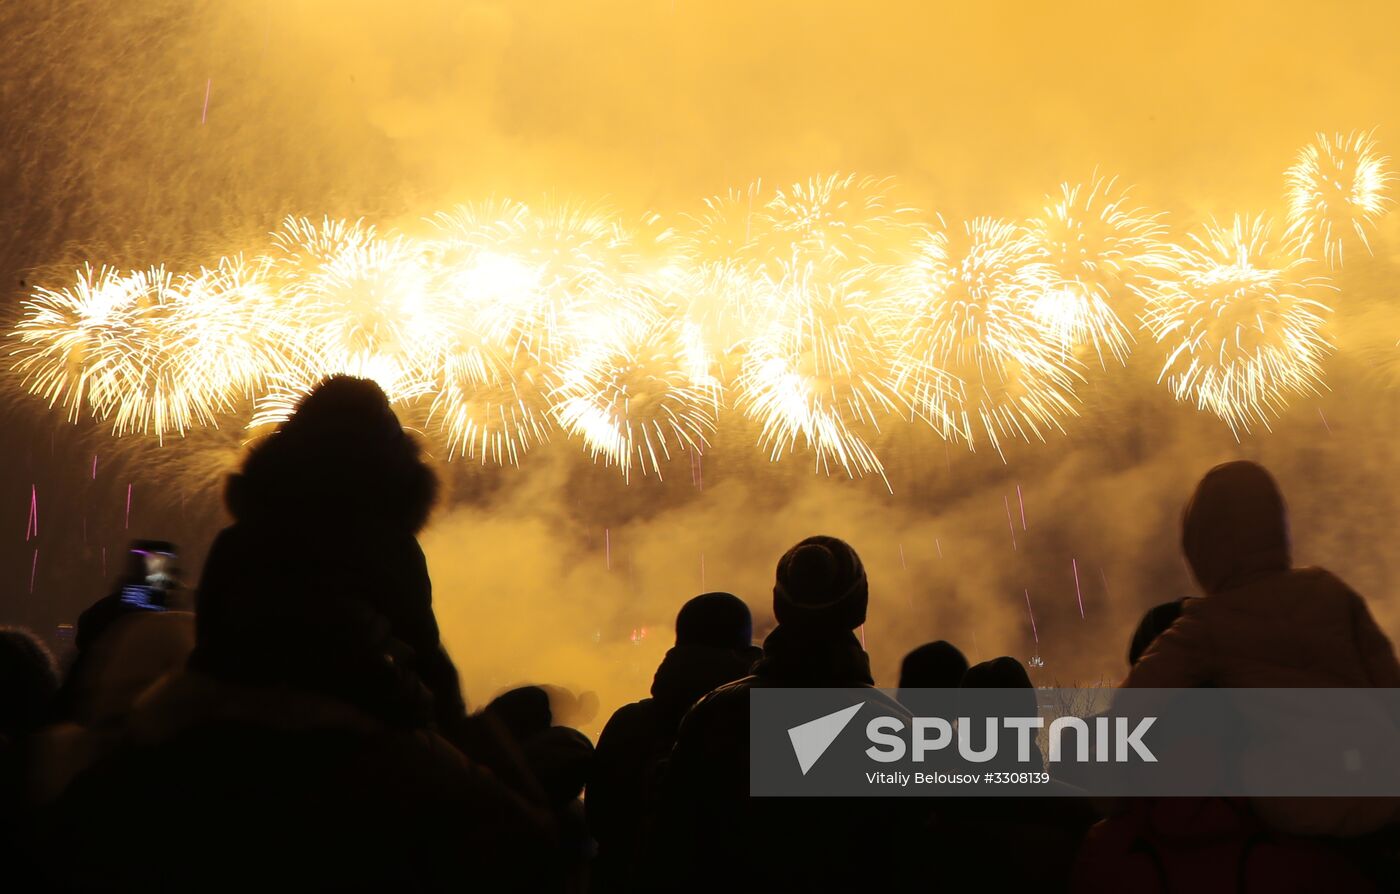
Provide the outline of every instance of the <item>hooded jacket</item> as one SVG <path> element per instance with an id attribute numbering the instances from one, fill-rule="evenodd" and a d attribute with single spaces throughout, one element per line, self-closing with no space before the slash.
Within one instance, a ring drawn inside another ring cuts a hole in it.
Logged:
<path id="1" fill-rule="evenodd" d="M 240 473 L 230 477 L 224 499 L 235 522 L 218 535 L 208 555 L 197 594 L 197 644 L 191 666 L 229 680 L 255 684 L 286 676 L 283 665 L 301 650 L 297 637 L 321 635 L 315 618 L 334 603 L 356 604 L 354 610 L 378 615 L 399 645 L 398 664 L 421 680 L 433 697 L 433 711 L 440 727 L 451 738 L 462 724 L 465 708 L 457 673 L 440 640 L 426 561 L 415 535 L 427 521 L 438 485 L 412 437 L 405 433 L 376 385 L 347 377 L 332 377 L 311 393 L 287 422 L 252 449 Z"/>
<path id="2" fill-rule="evenodd" d="M 1180 618 L 1145 651 L 1122 685 L 1126 687 L 1154 688 L 1225 687 L 1400 687 L 1400 667 L 1390 641 L 1376 624 L 1363 599 L 1332 573 L 1318 568 L 1293 568 L 1283 499 L 1268 472 L 1252 462 L 1233 462 L 1212 469 L 1201 482 L 1184 512 L 1182 546 L 1193 574 L 1206 597 L 1186 600 Z"/>
<path id="3" fill-rule="evenodd" d="M 1320 568 L 1293 568 L 1283 499 L 1269 473 L 1253 462 L 1232 462 L 1214 468 L 1202 479 L 1184 513 L 1182 548 L 1204 597 L 1185 600 L 1180 617 L 1147 648 L 1122 685 L 1127 688 L 1400 688 L 1400 668 L 1392 645 L 1371 616 L 1364 600 L 1335 575 Z M 1394 798 L 1255 798 L 1252 803 L 1257 814 L 1276 830 L 1301 835 L 1359 835 L 1382 826 L 1396 813 Z M 1289 732 L 1296 724 L 1347 723 L 1369 725 L 1368 717 L 1282 717 L 1278 711 L 1250 711 L 1241 768 L 1246 775 L 1288 762 Z M 1368 728 L 1368 734 L 1396 738 L 1394 729 Z"/>

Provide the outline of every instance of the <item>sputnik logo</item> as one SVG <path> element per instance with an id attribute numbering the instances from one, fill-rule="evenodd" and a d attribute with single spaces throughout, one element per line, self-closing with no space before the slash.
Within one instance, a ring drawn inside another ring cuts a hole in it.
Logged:
<path id="1" fill-rule="evenodd" d="M 866 702 L 861 702 L 851 706 L 788 729 L 788 734 L 798 761 L 801 772 L 804 776 L 830 746 L 863 706 Z"/>

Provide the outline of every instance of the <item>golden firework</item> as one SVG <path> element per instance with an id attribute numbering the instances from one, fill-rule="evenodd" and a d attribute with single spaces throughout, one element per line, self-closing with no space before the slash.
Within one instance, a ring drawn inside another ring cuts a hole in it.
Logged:
<path id="1" fill-rule="evenodd" d="M 1287 170 L 1288 232 L 1296 253 L 1305 255 L 1320 248 L 1323 257 L 1331 267 L 1342 265 L 1344 244 L 1353 237 L 1370 252 L 1368 232 L 1390 204 L 1387 192 L 1393 174 L 1388 170 L 1389 156 L 1380 156 L 1371 131 L 1353 131 L 1347 134 L 1319 133 L 1313 142 L 1301 150 L 1294 165 Z"/>
<path id="2" fill-rule="evenodd" d="M 954 230 L 928 229 L 916 245 L 917 254 L 899 270 L 894 283 L 902 338 L 894 366 L 895 385 L 909 406 L 946 438 L 962 440 L 973 450 L 983 438 L 1000 454 L 1004 437 L 1043 438 L 1050 429 L 1060 429 L 1060 418 L 1075 414 L 1073 384 L 1079 376 L 1078 364 L 1033 316 L 1036 299 L 1053 279 L 1042 248 L 1026 229 L 1005 221 L 979 217 Z"/>
<path id="3" fill-rule="evenodd" d="M 1128 188 L 1119 186 L 1116 179 L 1096 175 L 1085 184 L 1063 184 L 1058 197 L 1048 197 L 1041 215 L 1031 221 L 1028 227 L 1043 256 L 1045 283 L 1032 294 L 1032 313 L 1063 351 L 1071 352 L 1085 346 L 1092 349 L 1103 364 L 1105 350 L 1121 363 L 1125 361 L 1133 339 L 1116 306 L 1127 295 L 1126 283 L 1143 271 L 1164 249 L 1161 239 L 1166 229 L 1160 215 L 1130 203 Z"/>
<path id="4" fill-rule="evenodd" d="M 715 428 L 719 392 L 706 382 L 693 380 L 674 339 L 677 329 L 667 321 L 660 321 L 582 346 L 560 369 L 560 384 L 552 396 L 553 415 L 561 429 L 581 438 L 593 458 L 618 466 L 626 480 L 634 467 L 662 478 L 664 463 L 670 460 L 672 448 L 702 452 Z"/>
<path id="5" fill-rule="evenodd" d="M 193 310 L 164 268 L 155 267 L 122 275 L 113 270 L 84 267 L 74 287 L 60 290 L 38 289 L 22 307 L 23 317 L 17 328 L 16 367 L 32 391 L 65 408 L 73 419 L 84 402 L 98 419 L 110 420 L 115 434 L 146 430 L 160 435 L 183 432 L 195 425 L 215 425 L 220 414 L 230 410 L 229 385 L 222 377 L 209 377 L 209 368 L 189 361 L 208 355 L 198 339 L 212 328 Z"/>
<path id="6" fill-rule="evenodd" d="M 1331 348 L 1322 330 L 1330 309 L 1322 300 L 1333 288 L 1325 277 L 1308 273 L 1309 261 L 1291 256 L 1271 241 L 1272 223 L 1263 216 L 1236 216 L 1228 226 L 1212 221 L 1173 254 L 1170 268 L 1152 280 L 1147 290 L 1148 308 L 1143 322 L 1167 353 L 1159 375 L 1176 397 L 1222 418 L 1237 435 L 1280 414 L 1290 396 L 1316 392 L 1321 382 L 1321 361 Z"/>

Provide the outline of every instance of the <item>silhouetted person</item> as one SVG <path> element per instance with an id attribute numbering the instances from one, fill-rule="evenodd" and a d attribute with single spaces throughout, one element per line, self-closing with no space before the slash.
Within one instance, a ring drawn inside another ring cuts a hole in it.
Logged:
<path id="1" fill-rule="evenodd" d="M 122 570 L 110 592 L 83 611 L 77 620 L 74 630 L 75 653 L 54 704 L 54 720 L 72 720 L 84 725 L 87 721 L 74 715 L 79 696 L 74 687 L 89 682 L 91 675 L 85 670 L 97 645 L 108 630 L 126 618 L 158 614 L 174 608 L 190 606 L 177 595 L 182 589 L 174 545 L 165 541 L 139 540 L 131 543 L 124 559 Z M 160 557 L 158 573 L 151 561 L 153 557 Z"/>
<path id="2" fill-rule="evenodd" d="M 26 781 L 31 772 L 31 736 L 48 717 L 59 686 L 57 666 L 47 647 L 28 629 L 0 626 L 0 887 L 16 891 L 34 888 L 31 842 L 33 819 L 27 808 Z"/>
<path id="3" fill-rule="evenodd" d="M 1336 576 L 1321 568 L 1293 568 L 1285 506 L 1275 482 L 1264 468 L 1246 460 L 1216 466 L 1202 479 L 1183 515 L 1182 549 L 1205 598 L 1186 600 L 1179 618 L 1148 647 L 1122 684 L 1129 687 L 1184 688 L 1206 684 L 1222 687 L 1400 687 L 1400 667 L 1391 643 L 1372 618 L 1364 600 Z"/>
<path id="4" fill-rule="evenodd" d="M 198 642 L 191 666 L 254 685 L 285 675 L 279 663 L 300 663 L 301 638 L 321 636 L 313 618 L 321 606 L 344 600 L 354 611 L 383 619 L 387 635 L 402 645 L 389 651 L 396 665 L 422 682 L 432 696 L 434 717 L 448 736 L 459 733 L 465 712 L 458 676 L 440 641 L 425 559 L 415 536 L 426 522 L 437 492 L 436 476 L 420 457 L 419 445 L 402 428 L 382 391 L 371 381 L 336 375 L 315 387 L 286 422 L 252 449 L 240 473 L 230 477 L 225 497 L 235 523 L 221 532 L 211 548 L 198 589 Z M 272 597 L 268 581 L 279 581 Z"/>
<path id="5" fill-rule="evenodd" d="M 960 705 L 959 717 L 967 716 L 973 725 L 972 740 L 978 748 L 985 742 L 985 720 L 989 716 L 998 721 L 1003 717 L 1036 717 L 1038 712 L 1035 688 L 1024 666 L 1014 657 L 1003 656 L 971 666 L 962 677 L 960 688 L 964 690 L 998 690 L 982 696 L 972 703 L 988 710 L 965 712 Z M 1039 747 L 1032 736 L 1029 746 L 1029 761 L 1024 763 L 1018 761 L 1016 752 L 1008 747 L 1000 748 L 994 758 L 981 766 L 987 770 L 1038 772 L 1043 770 L 1044 762 Z M 1006 736 L 1008 746 L 1014 737 Z"/>
<path id="6" fill-rule="evenodd" d="M 762 653 L 752 645 L 752 618 L 747 605 L 735 595 L 713 592 L 692 598 L 681 609 L 676 620 L 676 641 L 657 668 L 651 688 L 651 697 L 617 709 L 599 736 L 586 802 L 588 823 L 599 846 L 592 877 L 595 890 L 637 890 L 647 887 L 650 881 L 637 875 L 638 858 L 648 820 L 654 812 L 659 763 L 670 753 L 682 717 L 698 699 L 719 686 L 744 677 Z"/>
<path id="7" fill-rule="evenodd" d="M 1109 816 L 1090 828 L 1080 848 L 1073 872 L 1073 890 L 1087 894 L 1112 894 L 1132 890 L 1215 892 L 1254 890 L 1307 892 L 1323 890 L 1369 891 L 1374 889 L 1349 861 L 1323 843 L 1273 836 L 1254 814 L 1248 799 L 1210 796 L 1105 798 L 1099 804 Z M 1233 736 L 1231 729 L 1164 728 L 1152 748 L 1162 761 L 1190 761 L 1203 781 L 1223 771 L 1226 760 L 1222 743 Z M 1130 670 L 1154 641 L 1180 617 L 1187 598 L 1156 605 L 1145 613 L 1131 637 L 1128 652 Z M 1066 776 L 1093 771 L 1068 761 L 1057 768 Z"/>
<path id="8" fill-rule="evenodd" d="M 969 666 L 967 659 L 957 647 L 947 641 L 939 640 L 922 645 L 909 652 L 902 661 L 898 689 L 950 689 L 958 687 Z"/>
<path id="9" fill-rule="evenodd" d="M 0 750 L 9 743 L 26 736 L 46 720 L 51 701 L 57 693 L 59 685 L 57 666 L 47 647 L 30 630 L 14 627 L 0 627 Z"/>
<path id="10" fill-rule="evenodd" d="M 175 546 L 165 541 L 139 540 L 132 543 L 126 554 L 123 571 L 112 592 L 92 605 L 80 615 L 75 626 L 74 644 L 79 654 L 79 659 L 114 621 L 128 615 L 163 611 L 177 606 L 169 605 L 171 594 L 181 586 L 178 569 L 174 564 Z M 169 557 L 170 564 L 157 579 L 153 579 L 148 556 L 158 554 Z"/>
<path id="11" fill-rule="evenodd" d="M 942 798 L 928 829 L 926 859 L 936 860 L 943 870 L 938 880 L 947 890 L 978 890 L 1015 891 L 1037 889 L 1057 890 L 1070 871 L 1076 847 L 1094 816 L 1075 790 L 1064 787 L 1057 796 L 959 797 Z M 972 746 L 980 751 L 987 743 L 987 721 L 990 717 L 999 729 L 997 753 L 984 763 L 961 761 L 956 771 L 971 773 L 1035 773 L 1046 772 L 1033 729 L 1029 737 L 1027 761 L 1019 761 L 1019 734 L 1002 727 L 1002 717 L 1035 717 L 1038 713 L 1036 691 L 1023 664 L 1012 656 L 1003 656 L 970 666 L 962 678 L 957 697 L 958 737 L 964 736 L 963 723 Z M 1042 792 L 1057 789 L 1059 782 L 1040 783 Z"/>
<path id="12" fill-rule="evenodd" d="M 265 661 L 251 680 L 244 664 L 216 661 L 189 670 L 148 691 L 127 718 L 122 744 L 73 781 L 52 808 L 44 857 L 56 886 L 66 890 L 241 890 L 269 886 L 292 889 L 424 889 L 537 890 L 557 882 L 563 869 L 551 820 L 431 730 L 431 698 L 399 652 L 403 647 L 370 604 L 343 591 L 334 572 L 323 584 L 307 575 L 266 578 L 256 598 L 242 603 L 239 614 L 200 619 L 201 631 L 222 648 L 243 648 Z"/>
<path id="13" fill-rule="evenodd" d="M 143 694 L 169 674 L 182 672 L 194 645 L 194 615 L 180 611 L 143 611 L 113 616 L 100 637 L 90 642 L 78 661 L 70 668 L 62 690 L 66 703 L 62 718 L 34 734 L 27 796 L 36 803 L 46 803 L 57 797 L 72 779 L 120 743 L 128 717 Z"/>
<path id="14" fill-rule="evenodd" d="M 1363 599 L 1332 573 L 1320 568 L 1293 568 L 1285 501 L 1268 471 L 1252 462 L 1238 461 L 1217 466 L 1205 475 L 1184 511 L 1181 546 L 1204 598 L 1185 600 L 1180 617 L 1147 648 L 1124 681 L 1123 687 L 1186 688 L 1206 685 L 1227 688 L 1400 687 L 1400 666 L 1390 641 L 1377 626 Z M 1269 798 L 1254 800 L 1254 809 L 1273 829 L 1298 834 L 1356 835 L 1373 830 L 1392 819 L 1396 805 L 1391 799 Z M 1241 741 L 1243 767 L 1264 757 L 1250 752 L 1250 742 L 1258 743 L 1277 761 L 1277 747 L 1288 745 L 1290 719 L 1253 715 Z"/>
<path id="15" fill-rule="evenodd" d="M 772 606 L 778 625 L 763 643 L 763 655 L 749 676 L 716 689 L 696 703 L 682 720 L 663 782 L 663 846 L 656 870 L 667 885 L 690 890 L 864 890 L 899 876 L 906 850 L 899 836 L 917 831 L 909 815 L 924 808 L 905 799 L 749 798 L 749 692 L 756 687 L 873 687 L 869 660 L 853 630 L 865 622 L 869 585 L 861 559 L 846 542 L 822 535 L 801 541 L 778 561 Z M 872 690 L 869 700 L 893 716 L 908 716 L 899 704 Z"/>

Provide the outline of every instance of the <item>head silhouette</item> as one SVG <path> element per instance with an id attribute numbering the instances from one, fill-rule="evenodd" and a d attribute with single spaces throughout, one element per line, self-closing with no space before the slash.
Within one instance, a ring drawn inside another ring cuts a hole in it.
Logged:
<path id="1" fill-rule="evenodd" d="M 241 473 L 230 478 L 226 498 L 231 513 L 240 520 L 314 517 L 334 526 L 368 523 L 416 533 L 425 523 L 437 495 L 437 477 L 421 458 L 418 443 L 402 429 L 384 392 L 371 380 L 338 375 L 326 379 L 305 396 L 291 417 L 250 451 Z"/>
<path id="2" fill-rule="evenodd" d="M 29 630 L 15 627 L 0 627 L 0 745 L 7 738 L 22 735 L 38 727 L 44 720 L 46 712 L 59 687 L 59 677 L 56 662 L 46 646 Z"/>
<path id="3" fill-rule="evenodd" d="M 960 689 L 982 689 L 1005 690 L 995 695 L 992 706 L 999 708 L 1008 716 L 1034 716 L 1037 712 L 1037 701 L 1034 686 L 1023 664 L 1012 656 L 1003 656 L 971 666 L 963 676 Z"/>
<path id="4" fill-rule="evenodd" d="M 778 563 L 774 591 L 774 614 L 780 625 L 804 631 L 819 632 L 852 631 L 865 622 L 868 599 L 868 585 L 863 564 L 854 550 L 843 541 L 833 537 L 819 535 L 804 539 L 784 554 Z"/>
<path id="5" fill-rule="evenodd" d="M 1182 548 L 1195 578 L 1206 594 L 1229 589 L 1260 575 L 1285 571 L 1291 566 L 1289 530 L 1283 498 L 1272 476 L 1260 465 L 1247 461 L 1236 461 L 1216 466 L 1202 478 L 1184 512 L 1182 531 Z"/>
<path id="6" fill-rule="evenodd" d="M 736 596 L 723 592 L 711 592 L 691 598 L 681 607 L 676 620 L 676 646 L 698 645 L 737 650 L 748 649 L 752 644 L 752 618 L 748 606 Z"/>
<path id="7" fill-rule="evenodd" d="M 967 660 L 961 651 L 946 641 L 940 640 L 922 645 L 907 654 L 902 661 L 899 682 L 899 689 L 941 688 L 957 688 L 969 667 Z"/>
<path id="8" fill-rule="evenodd" d="M 322 381 L 300 401 L 293 415 L 280 426 L 278 433 L 307 442 L 318 441 L 338 444 L 347 438 L 364 439 L 371 443 L 392 444 L 403 437 L 402 429 L 383 390 L 371 380 L 344 375 L 334 375 Z"/>

